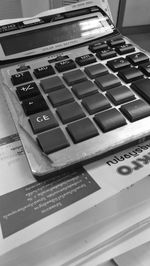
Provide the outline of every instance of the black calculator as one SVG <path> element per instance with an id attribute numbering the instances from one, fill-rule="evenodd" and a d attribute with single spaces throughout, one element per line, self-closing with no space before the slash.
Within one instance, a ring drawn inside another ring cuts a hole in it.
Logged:
<path id="1" fill-rule="evenodd" d="M 97 4 L 101 1 L 86 1 L 54 10 L 48 15 L 18 22 L 0 27 L 0 53 L 1 75 L 1 85 L 11 113 L 24 148 L 25 153 L 34 176 L 40 180 L 51 177 L 58 172 L 70 167 L 74 167 L 91 161 L 96 158 L 101 158 L 113 151 L 136 141 L 141 141 L 150 135 L 150 55 L 128 39 L 121 35 L 103 8 Z"/>

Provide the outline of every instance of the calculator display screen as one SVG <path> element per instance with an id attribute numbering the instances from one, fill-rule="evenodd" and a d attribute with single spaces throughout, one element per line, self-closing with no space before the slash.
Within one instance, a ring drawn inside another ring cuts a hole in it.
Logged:
<path id="1" fill-rule="evenodd" d="M 105 22 L 105 28 L 101 20 L 98 16 L 93 16 L 95 17 L 92 17 L 80 20 L 77 20 L 53 26 L 45 27 L 40 29 L 28 31 L 13 35 L 6 36 L 5 38 L 1 40 L 1 44 L 4 52 L 6 56 L 27 51 L 28 51 L 39 48 L 48 46 L 49 45 L 55 45 L 59 43 L 65 42 L 79 38 L 88 39 L 93 38 L 97 36 L 103 36 L 106 27 L 106 23 L 107 23 L 107 27 L 111 29 L 111 27 L 108 23 L 106 19 Z"/>

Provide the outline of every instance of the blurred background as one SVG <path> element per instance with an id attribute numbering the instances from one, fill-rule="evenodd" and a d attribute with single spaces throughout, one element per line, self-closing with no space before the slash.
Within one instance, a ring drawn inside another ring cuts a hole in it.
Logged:
<path id="1" fill-rule="evenodd" d="M 48 9 L 60 7 L 64 5 L 66 5 L 82 1 L 85 1 L 83 0 L 0 0 L 0 19 L 14 18 L 19 17 L 26 17 L 35 15 L 40 12 L 44 11 Z M 117 13 L 119 4 L 119 0 L 109 0 L 113 14 L 115 22 L 116 22 L 117 17 Z"/>
<path id="2" fill-rule="evenodd" d="M 108 0 L 112 14 L 114 22 L 122 33 L 128 36 L 140 45 L 145 49 L 150 51 L 150 0 Z M 53 8 L 56 8 L 61 6 L 79 2 L 85 0 L 0 0 L 0 19 L 16 18 L 21 17 L 29 17 L 35 15 L 40 12 Z"/>

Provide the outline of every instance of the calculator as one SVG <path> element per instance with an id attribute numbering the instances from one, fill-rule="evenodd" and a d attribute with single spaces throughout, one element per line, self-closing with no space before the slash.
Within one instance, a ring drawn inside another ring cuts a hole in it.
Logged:
<path id="1" fill-rule="evenodd" d="M 150 54 L 139 47 L 119 32 L 108 15 L 97 0 L 85 1 L 54 10 L 47 15 L 21 21 L 0 27 L 0 53 L 1 75 L 1 86 L 14 122 L 23 145 L 26 156 L 33 174 L 39 180 L 50 177 L 68 168 L 72 168 L 102 157 L 114 151 L 131 143 L 138 142 L 148 137 L 150 132 Z"/>

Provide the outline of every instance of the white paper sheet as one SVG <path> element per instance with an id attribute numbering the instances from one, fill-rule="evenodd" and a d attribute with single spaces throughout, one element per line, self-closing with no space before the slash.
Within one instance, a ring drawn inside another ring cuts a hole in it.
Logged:
<path id="1" fill-rule="evenodd" d="M 112 266 L 123 266 L 149 266 L 150 256 L 149 250 L 148 249 L 150 246 L 147 242 L 150 241 L 150 228 L 146 228 L 148 229 L 143 229 L 142 232 L 138 233 L 136 231 L 135 235 L 118 244 L 119 245 L 114 245 L 114 247 L 101 254 L 101 253 L 94 254 L 89 259 L 89 257 L 80 263 L 76 264 L 76 266 L 92 266 L 90 265 L 98 266 L 102 266 L 105 261 L 112 260 L 106 263 L 112 263 Z M 114 263 L 113 265 L 112 258 L 113 258 L 119 254 L 121 254 L 120 256 L 114 259 Z M 140 246 L 144 243 L 147 243 L 143 246 L 145 246 L 148 248 L 143 248 Z M 129 251 L 133 249 L 134 249 L 135 247 L 135 252 Z M 129 253 L 125 254 L 124 253 L 124 252 L 128 252 Z"/>
<path id="2" fill-rule="evenodd" d="M 146 229 L 149 222 L 150 212 L 150 206 L 149 191 L 150 177 L 143 179 L 143 182 L 139 182 L 126 191 L 123 191 L 109 200 L 109 199 L 82 214 L 77 216 L 73 219 L 52 230 L 28 243 L 13 250 L 1 258 L 1 262 L 3 266 L 18 266 L 22 265 L 35 266 L 47 266 L 51 265 L 56 266 L 71 266 L 78 265 L 81 261 L 84 262 L 86 258 L 100 256 L 102 262 L 120 254 L 127 250 L 132 246 L 121 246 L 122 241 L 126 241 L 131 237 L 138 233 L 139 234 Z M 144 239 L 143 238 L 135 244 L 139 245 Z M 146 237 L 144 241 L 148 241 Z M 133 247 L 134 242 L 131 241 Z M 143 197 L 143 202 L 140 201 Z M 137 196 L 141 193 L 140 197 Z M 141 222 L 144 218 L 145 221 Z M 111 251 L 115 250 L 114 253 Z"/>
<path id="3" fill-rule="evenodd" d="M 149 266 L 150 264 L 150 242 L 148 242 L 149 243 L 144 244 L 137 248 L 135 248 L 120 256 L 115 258 L 114 260 L 117 264 L 119 266 L 127 266 L 125 265 L 132 266 Z M 150 229 L 149 229 L 141 235 L 141 239 L 142 237 L 144 241 L 146 239 L 149 237 L 149 241 L 150 241 Z M 138 239 L 137 238 L 136 243 L 140 240 Z M 141 240 L 140 241 L 141 243 Z"/>

